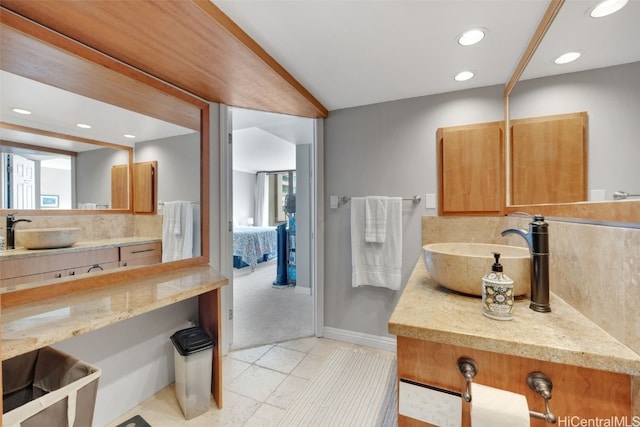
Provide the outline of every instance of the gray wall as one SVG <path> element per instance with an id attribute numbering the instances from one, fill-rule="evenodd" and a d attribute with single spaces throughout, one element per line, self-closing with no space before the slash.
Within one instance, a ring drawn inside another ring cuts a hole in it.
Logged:
<path id="1" fill-rule="evenodd" d="M 494 87 L 397 101 L 330 112 L 325 122 L 325 234 L 325 289 L 324 308 L 325 326 L 379 336 L 387 336 L 387 323 L 401 293 L 383 288 L 351 288 L 350 203 L 335 209 L 329 208 L 329 195 L 363 196 L 370 195 L 403 196 L 422 195 L 423 201 L 419 206 L 409 202 L 403 202 L 403 248 L 402 283 L 404 287 L 421 251 L 421 216 L 437 214 L 435 210 L 426 210 L 424 203 L 425 193 L 437 193 L 436 144 L 436 129 L 440 127 L 503 120 L 502 87 Z"/>
<path id="2" fill-rule="evenodd" d="M 250 217 L 254 217 L 256 174 L 234 170 L 233 173 L 233 215 L 238 225 L 243 226 L 248 225 L 247 220 Z"/>
<path id="3" fill-rule="evenodd" d="M 129 164 L 128 151 L 105 148 L 77 153 L 76 160 L 76 201 L 79 203 L 94 203 L 111 206 L 111 166 L 121 164 Z"/>
<path id="4" fill-rule="evenodd" d="M 158 164 L 158 201 L 175 201 L 179 200 L 192 201 L 200 201 L 200 133 L 192 133 L 191 134 L 151 141 L 136 143 L 134 151 L 134 162 L 141 162 L 157 160 Z"/>
<path id="5" fill-rule="evenodd" d="M 589 117 L 589 158 L 588 189 L 605 190 L 606 199 L 611 200 L 613 191 L 623 190 L 633 194 L 640 194 L 640 175 L 637 171 L 640 157 L 640 144 L 637 139 L 640 134 L 640 62 L 553 77 L 530 80 L 518 83 L 510 98 L 510 109 L 512 118 L 530 117 L 586 111 Z"/>

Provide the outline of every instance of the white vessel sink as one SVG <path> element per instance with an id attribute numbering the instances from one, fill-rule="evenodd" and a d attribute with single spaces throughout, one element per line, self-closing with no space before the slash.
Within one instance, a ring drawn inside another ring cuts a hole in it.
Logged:
<path id="1" fill-rule="evenodd" d="M 80 236 L 81 228 L 47 228 L 45 229 L 19 229 L 15 231 L 16 247 L 24 247 L 27 249 L 49 249 L 70 247 L 77 242 Z"/>
<path id="2" fill-rule="evenodd" d="M 494 262 L 493 252 L 501 253 L 500 262 L 503 267 L 503 272 L 513 280 L 515 295 L 522 295 L 528 293 L 530 288 L 530 254 L 528 248 L 504 245 L 477 243 L 435 243 L 423 246 L 424 259 L 427 270 L 432 278 L 441 285 L 451 290 L 467 294 L 480 296 L 482 292 L 482 277 L 491 271 L 491 267 Z"/>

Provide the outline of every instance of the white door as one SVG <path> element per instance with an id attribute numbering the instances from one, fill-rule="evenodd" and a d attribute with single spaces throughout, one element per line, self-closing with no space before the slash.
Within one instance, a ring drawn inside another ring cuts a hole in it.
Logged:
<path id="1" fill-rule="evenodd" d="M 234 303 L 232 278 L 233 274 L 233 262 L 232 251 L 233 181 L 232 132 L 234 128 L 231 112 L 231 108 L 221 105 L 220 118 L 220 134 L 224 141 L 220 148 L 220 162 L 221 214 L 227 216 L 226 221 L 221 221 L 222 227 L 221 251 L 225 253 L 223 265 L 225 270 L 230 271 L 228 275 L 230 282 L 223 294 L 222 311 L 225 315 L 223 319 L 223 337 L 221 345 L 223 354 L 228 353 L 233 335 L 233 315 L 232 310 Z M 309 271 L 313 301 L 313 325 L 316 336 L 322 336 L 323 313 L 322 264 L 322 231 L 318 219 L 323 214 L 322 193 L 322 120 L 316 120 L 314 124 L 313 146 L 310 152 L 310 176 L 309 193 L 308 246 L 310 261 Z"/>
<path id="2" fill-rule="evenodd" d="M 11 164 L 10 189 L 10 209 L 35 209 L 35 162 L 16 154 L 12 154 Z"/>

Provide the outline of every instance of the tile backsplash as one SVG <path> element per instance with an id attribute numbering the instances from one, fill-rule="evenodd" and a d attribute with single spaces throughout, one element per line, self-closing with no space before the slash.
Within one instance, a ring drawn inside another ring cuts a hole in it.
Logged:
<path id="1" fill-rule="evenodd" d="M 23 222 L 18 224 L 19 229 L 26 229 L 60 227 L 81 227 L 81 241 L 91 241 L 127 237 L 145 237 L 162 238 L 162 216 L 154 215 L 110 214 L 82 214 L 80 215 L 51 216 L 35 215 L 18 215 L 17 218 L 31 219 L 31 223 Z M 0 235 L 7 237 L 5 227 L 6 221 L 6 216 L 0 216 Z"/>
<path id="2" fill-rule="evenodd" d="M 636 352 L 640 353 L 640 309 L 636 306 L 640 298 L 640 229 L 553 221 L 549 220 L 550 270 L 550 290 L 563 299 L 613 336 Z M 438 217 L 428 216 L 423 218 L 423 244 L 438 242 L 482 242 L 526 246 L 522 237 L 513 235 L 503 237 L 499 234 L 504 228 L 515 227 L 528 229 L 529 218 L 509 217 Z"/>

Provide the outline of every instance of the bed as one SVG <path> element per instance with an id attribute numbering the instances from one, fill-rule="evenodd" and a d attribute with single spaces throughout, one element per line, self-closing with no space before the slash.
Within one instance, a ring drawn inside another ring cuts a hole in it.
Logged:
<path id="1" fill-rule="evenodd" d="M 277 256 L 277 238 L 276 227 L 256 227 L 250 226 L 246 227 L 240 226 L 235 226 L 233 230 L 233 246 L 234 268 L 241 268 L 249 266 L 254 270 L 258 263 L 275 257 Z"/>

